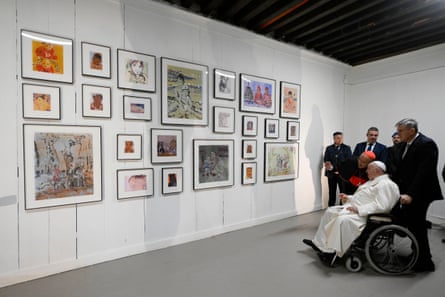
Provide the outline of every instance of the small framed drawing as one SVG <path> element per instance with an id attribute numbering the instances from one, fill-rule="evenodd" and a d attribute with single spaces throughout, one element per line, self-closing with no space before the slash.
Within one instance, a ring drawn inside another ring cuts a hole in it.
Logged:
<path id="1" fill-rule="evenodd" d="M 171 59 L 163 57 L 161 59 L 161 74 L 162 90 L 161 98 L 161 118 L 162 124 L 195 125 L 208 126 L 208 66 L 181 61 Z"/>
<path id="2" fill-rule="evenodd" d="M 151 121 L 152 117 L 151 98 L 147 97 L 131 96 L 123 95 L 123 108 L 124 112 L 123 117 L 124 119 L 135 120 L 140 120 Z"/>
<path id="3" fill-rule="evenodd" d="M 257 156 L 257 141 L 255 140 L 242 140 L 242 158 L 245 159 L 255 159 Z"/>
<path id="4" fill-rule="evenodd" d="M 152 163 L 178 163 L 182 162 L 183 154 L 183 141 L 182 130 L 155 129 L 151 129 L 151 153 Z"/>
<path id="5" fill-rule="evenodd" d="M 214 106 L 213 109 L 213 119 L 214 125 L 213 132 L 218 133 L 234 133 L 235 131 L 235 110 L 234 108 L 226 107 Z"/>
<path id="6" fill-rule="evenodd" d="M 260 77 L 246 74 L 240 74 L 240 110 L 242 111 L 262 113 L 271 114 L 275 114 L 275 94 L 276 90 L 275 84 L 276 84 L 275 80 Z"/>
<path id="7" fill-rule="evenodd" d="M 194 188 L 195 190 L 219 187 L 232 186 L 234 183 L 234 175 L 233 171 L 234 165 L 234 140 L 209 140 L 195 139 L 193 142 L 193 160 Z"/>
<path id="8" fill-rule="evenodd" d="M 265 133 L 265 138 L 275 138 L 275 139 L 279 138 L 279 120 L 277 119 L 265 119 L 265 125 L 264 129 Z"/>
<path id="9" fill-rule="evenodd" d="M 82 71 L 82 75 L 87 76 L 99 77 L 104 78 L 111 78 L 111 48 L 106 46 L 99 45 L 86 42 L 81 42 Z"/>
<path id="10" fill-rule="evenodd" d="M 224 70 L 215 68 L 214 71 L 214 98 L 219 99 L 231 100 L 235 100 L 236 77 L 236 73 L 231 71 Z"/>
<path id="11" fill-rule="evenodd" d="M 291 141 L 295 141 L 299 140 L 300 132 L 300 123 L 296 121 L 288 121 L 287 124 L 287 140 Z"/>
<path id="12" fill-rule="evenodd" d="M 27 124 L 23 125 L 24 172 L 25 209 L 31 209 L 89 202 L 102 201 L 102 193 L 101 127 L 94 126 L 36 125 Z"/>
<path id="13" fill-rule="evenodd" d="M 129 51 L 122 49 L 117 49 L 118 71 L 118 88 L 135 90 L 139 91 L 154 92 L 156 91 L 156 56 Z"/>
<path id="14" fill-rule="evenodd" d="M 265 149 L 264 151 L 265 155 L 264 178 L 264 182 L 270 182 L 294 179 L 298 177 L 298 150 L 299 144 L 296 142 L 290 143 L 270 142 L 265 144 Z"/>
<path id="15" fill-rule="evenodd" d="M 280 117 L 297 119 L 300 118 L 301 96 L 301 85 L 287 82 L 280 82 Z"/>
<path id="16" fill-rule="evenodd" d="M 42 85 L 26 84 L 22 84 L 22 110 L 24 119 L 49 119 L 60 120 L 61 116 L 60 109 L 61 111 L 60 100 L 60 87 L 46 86 Z"/>
<path id="17" fill-rule="evenodd" d="M 138 134 L 117 134 L 117 160 L 142 160 L 142 135 Z"/>
<path id="18" fill-rule="evenodd" d="M 82 113 L 83 117 L 106 118 L 111 118 L 111 88 L 107 87 L 92 85 L 82 84 Z"/>
<path id="19" fill-rule="evenodd" d="M 241 182 L 243 185 L 252 184 L 256 184 L 257 174 L 257 163 L 255 162 L 246 162 L 242 163 L 242 178 Z"/>
<path id="20" fill-rule="evenodd" d="M 21 30 L 21 73 L 23 78 L 27 78 L 68 83 L 73 83 L 73 40 L 56 36 L 29 31 L 25 30 Z"/>
<path id="21" fill-rule="evenodd" d="M 245 136 L 257 136 L 258 117 L 256 116 L 243 116 L 242 119 L 242 135 Z"/>
<path id="22" fill-rule="evenodd" d="M 162 194 L 166 195 L 168 194 L 181 193 L 183 190 L 183 168 L 181 167 L 176 167 L 174 168 L 162 168 Z"/>
<path id="23" fill-rule="evenodd" d="M 118 200 L 138 197 L 144 197 L 153 196 L 154 192 L 154 187 L 153 168 L 142 168 L 140 169 L 123 169 L 117 170 L 117 191 L 118 195 L 117 198 Z"/>

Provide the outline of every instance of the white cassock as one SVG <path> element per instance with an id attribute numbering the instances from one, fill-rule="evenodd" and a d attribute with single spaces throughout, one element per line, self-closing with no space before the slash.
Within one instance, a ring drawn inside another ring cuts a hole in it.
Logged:
<path id="1" fill-rule="evenodd" d="M 361 233 L 366 225 L 367 215 L 377 213 L 389 213 L 400 197 L 398 186 L 385 174 L 368 181 L 357 189 L 354 195 L 348 196 L 349 199 L 347 203 L 341 206 L 333 206 L 328 208 L 321 219 L 318 229 L 312 242 L 325 252 L 331 252 L 336 251 L 338 257 L 343 256 L 353 242 Z M 350 206 L 356 206 L 359 212 L 358 214 L 345 210 Z"/>

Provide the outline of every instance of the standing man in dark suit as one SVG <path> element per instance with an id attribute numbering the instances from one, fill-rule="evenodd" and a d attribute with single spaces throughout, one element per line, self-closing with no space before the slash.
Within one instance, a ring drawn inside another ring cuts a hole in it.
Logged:
<path id="1" fill-rule="evenodd" d="M 387 150 L 386 146 L 382 144 L 377 142 L 377 137 L 378 139 L 379 132 L 378 128 L 374 127 L 370 127 L 367 132 L 366 137 L 367 135 L 367 141 L 356 144 L 353 154 L 353 155 L 358 157 L 365 151 L 372 151 L 376 155 L 376 159 L 385 163 L 387 159 Z"/>
<path id="2" fill-rule="evenodd" d="M 419 244 L 419 257 L 413 269 L 418 272 L 435 270 L 435 266 L 431 258 L 430 248 L 428 240 L 426 214 L 431 201 L 443 199 L 437 172 L 438 158 L 438 148 L 435 142 L 430 138 L 418 132 L 418 123 L 413 119 L 403 119 L 396 124 L 397 130 L 401 141 L 400 160 L 392 176 L 394 181 L 398 184 L 401 194 L 399 202 L 393 210 L 396 217 L 401 219 L 402 221 L 415 236 Z"/>
<path id="3" fill-rule="evenodd" d="M 387 147 L 387 152 L 388 152 L 386 164 L 385 163 L 387 170 L 388 175 L 392 176 L 393 174 L 396 170 L 397 164 L 401 162 L 400 161 L 399 159 L 401 156 L 400 149 L 401 151 L 400 137 L 397 132 L 392 133 L 392 138 L 393 146 Z"/>
<path id="4" fill-rule="evenodd" d="M 324 156 L 325 175 L 328 179 L 329 193 L 329 197 L 328 206 L 333 206 L 336 202 L 336 197 L 337 185 L 338 185 L 340 193 L 344 193 L 344 187 L 343 182 L 339 175 L 338 168 L 338 164 L 344 161 L 348 158 L 351 157 L 352 153 L 350 146 L 343 144 L 343 133 L 338 131 L 333 133 L 333 138 L 334 144 L 327 146 Z"/>

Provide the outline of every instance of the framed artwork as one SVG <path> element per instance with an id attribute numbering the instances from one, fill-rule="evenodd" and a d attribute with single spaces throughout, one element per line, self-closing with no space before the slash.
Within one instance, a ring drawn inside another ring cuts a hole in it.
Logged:
<path id="1" fill-rule="evenodd" d="M 300 123 L 296 121 L 288 121 L 287 124 L 287 140 L 291 141 L 295 141 L 299 140 L 300 132 Z"/>
<path id="2" fill-rule="evenodd" d="M 82 113 L 83 117 L 106 118 L 111 118 L 111 89 L 110 87 L 82 84 Z"/>
<path id="3" fill-rule="evenodd" d="M 275 80 L 260 77 L 246 74 L 240 74 L 240 110 L 243 111 L 260 113 L 273 114 L 275 113 L 275 94 L 276 90 L 275 84 L 276 84 Z"/>
<path id="4" fill-rule="evenodd" d="M 256 184 L 257 176 L 257 163 L 255 162 L 246 162 L 242 163 L 242 177 L 241 182 L 243 185 L 252 184 Z"/>
<path id="5" fill-rule="evenodd" d="M 82 71 L 82 75 L 87 76 L 99 77 L 104 78 L 111 78 L 111 48 L 109 47 L 86 42 L 81 42 Z"/>
<path id="6" fill-rule="evenodd" d="M 129 51 L 122 49 L 117 49 L 118 71 L 118 88 L 149 92 L 156 92 L 156 56 Z"/>
<path id="7" fill-rule="evenodd" d="M 162 194 L 166 195 L 168 194 L 181 193 L 183 190 L 183 168 L 181 167 L 176 167 L 174 168 L 162 168 Z"/>
<path id="8" fill-rule="evenodd" d="M 35 125 L 24 124 L 23 129 L 25 209 L 31 209 L 64 205 L 98 201 L 102 201 L 101 127 L 94 126 Z"/>
<path id="9" fill-rule="evenodd" d="M 287 118 L 300 119 L 301 95 L 301 85 L 287 82 L 280 82 L 280 117 Z"/>
<path id="10" fill-rule="evenodd" d="M 60 91 L 60 87 L 46 86 L 42 85 L 26 84 L 22 84 L 22 111 L 24 119 L 49 119 L 60 120 L 61 118 Z"/>
<path id="11" fill-rule="evenodd" d="M 279 120 L 277 119 L 265 119 L 265 125 L 264 129 L 265 133 L 265 138 L 279 138 Z"/>
<path id="12" fill-rule="evenodd" d="M 26 78 L 69 83 L 73 83 L 73 40 L 56 36 L 29 31 L 25 30 L 21 30 L 21 66 L 22 78 Z"/>
<path id="13" fill-rule="evenodd" d="M 155 129 L 151 129 L 151 153 L 152 163 L 178 163 L 182 162 L 183 154 L 183 141 L 182 130 Z"/>
<path id="14" fill-rule="evenodd" d="M 256 116 L 243 116 L 242 119 L 243 123 L 242 124 L 242 135 L 245 136 L 257 136 L 258 117 Z"/>
<path id="15" fill-rule="evenodd" d="M 214 123 L 213 128 L 213 132 L 218 133 L 234 133 L 235 131 L 235 110 L 234 108 L 226 107 L 214 106 L 213 109 L 213 121 Z"/>
<path id="16" fill-rule="evenodd" d="M 117 191 L 118 195 L 117 200 L 139 197 L 153 196 L 154 192 L 154 187 L 153 168 L 142 168 L 140 169 L 123 169 L 117 170 Z"/>
<path id="17" fill-rule="evenodd" d="M 142 135 L 138 134 L 117 134 L 117 160 L 142 160 Z"/>
<path id="18" fill-rule="evenodd" d="M 214 98 L 219 99 L 231 100 L 235 100 L 236 76 L 235 72 L 214 68 Z"/>
<path id="19" fill-rule="evenodd" d="M 123 118 L 125 119 L 133 120 L 137 120 L 152 121 L 152 111 L 151 98 L 147 97 L 131 96 L 123 95 L 123 111 L 124 109 Z"/>
<path id="20" fill-rule="evenodd" d="M 181 61 L 161 57 L 162 94 L 161 113 L 162 124 L 197 125 L 208 126 L 208 66 Z"/>
<path id="21" fill-rule="evenodd" d="M 255 140 L 242 140 L 242 158 L 245 159 L 255 159 L 257 156 L 257 141 Z"/>
<path id="22" fill-rule="evenodd" d="M 264 151 L 265 155 L 264 178 L 264 182 L 270 182 L 294 179 L 298 177 L 298 159 L 299 157 L 298 152 L 299 144 L 295 142 L 291 143 L 270 142 L 265 144 L 265 149 Z"/>
<path id="23" fill-rule="evenodd" d="M 219 187 L 230 186 L 234 185 L 234 175 L 233 171 L 234 165 L 234 140 L 204 140 L 198 139 L 193 141 L 193 160 L 194 166 L 193 170 L 194 178 L 194 188 L 195 190 Z"/>

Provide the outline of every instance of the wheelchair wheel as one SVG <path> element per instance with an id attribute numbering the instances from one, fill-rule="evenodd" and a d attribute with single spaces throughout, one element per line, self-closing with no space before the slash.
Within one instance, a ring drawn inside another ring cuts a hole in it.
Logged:
<path id="1" fill-rule="evenodd" d="M 346 260 L 345 265 L 348 271 L 353 272 L 358 272 L 362 270 L 363 268 L 363 263 L 362 259 L 358 256 L 354 255 L 350 255 Z"/>
<path id="2" fill-rule="evenodd" d="M 418 243 L 413 234 L 406 228 L 396 225 L 385 225 L 373 231 L 366 242 L 365 248 L 366 258 L 374 270 L 386 275 L 396 275 L 406 273 L 413 267 L 417 260 L 419 252 Z"/>

